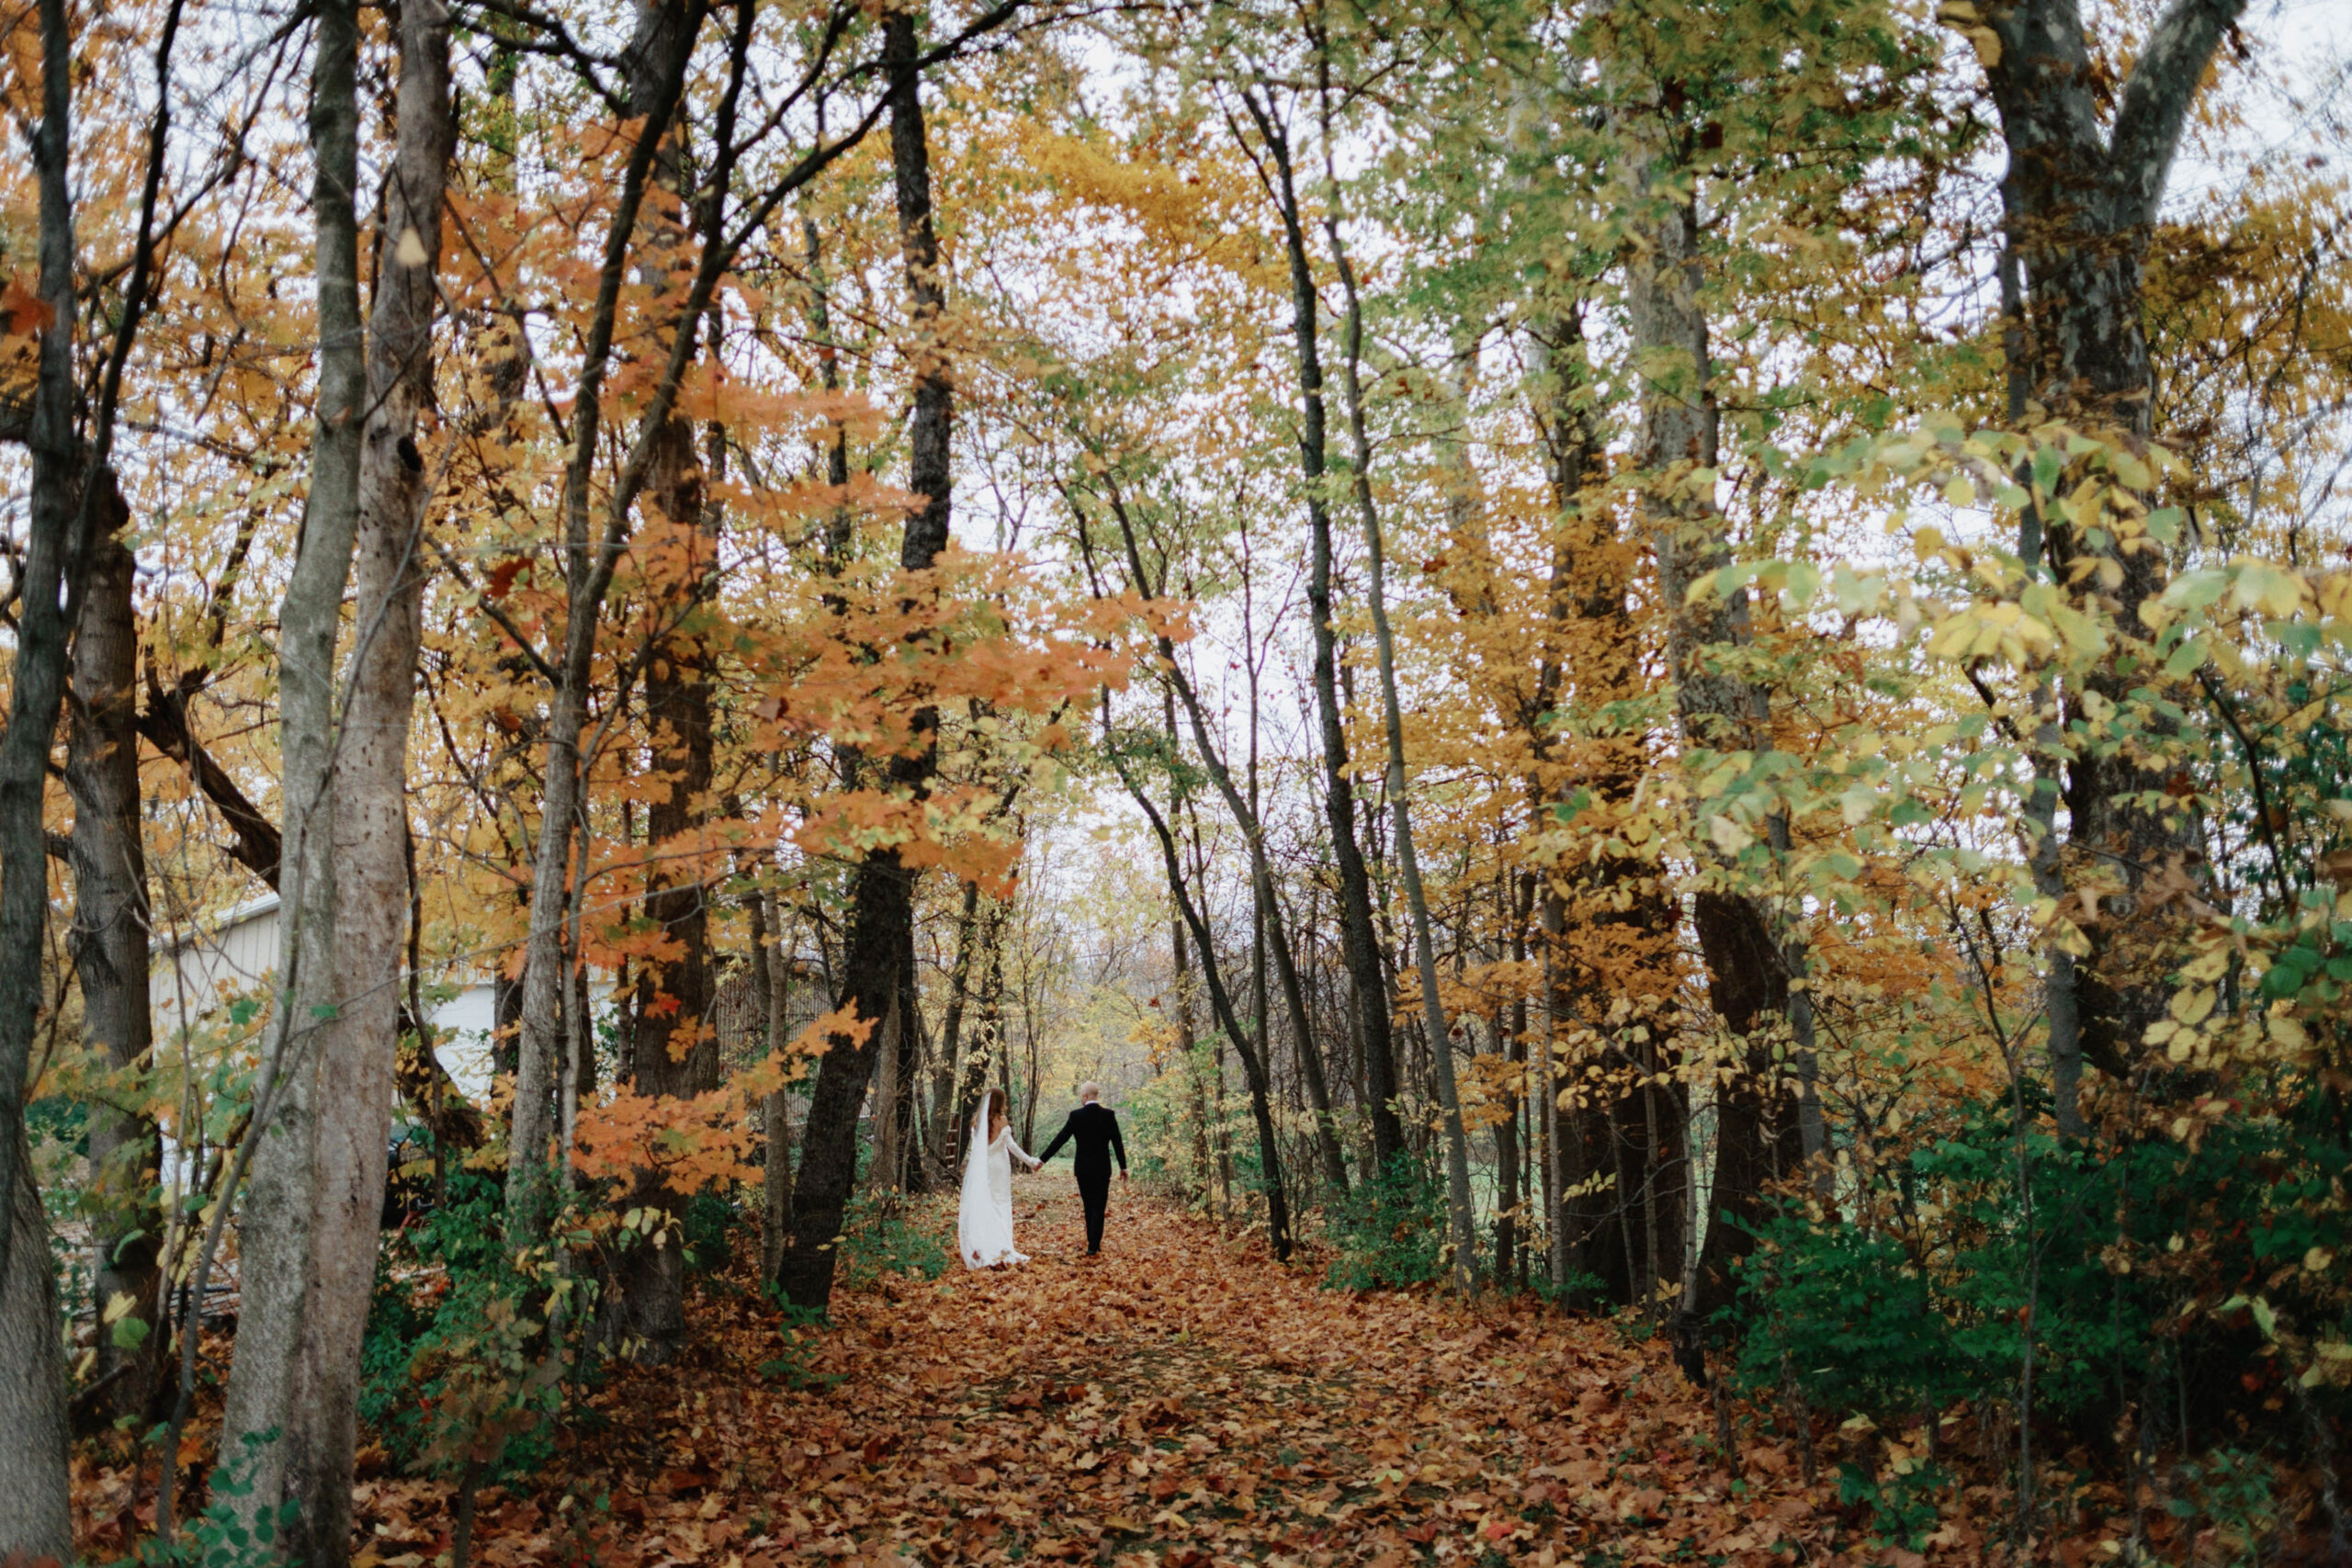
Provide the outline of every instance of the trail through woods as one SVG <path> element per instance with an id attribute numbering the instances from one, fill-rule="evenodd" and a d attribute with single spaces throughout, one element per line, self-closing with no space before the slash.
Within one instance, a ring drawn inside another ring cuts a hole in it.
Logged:
<path id="1" fill-rule="evenodd" d="M 1824 1562 L 1834 1541 L 1858 1562 L 1920 1560 L 1865 1546 L 1857 1511 L 1838 1508 L 1834 1464 L 1808 1493 L 1790 1444 L 1739 1404 L 1739 1480 L 1715 1452 L 1713 1404 L 1674 1370 L 1664 1343 L 1520 1301 L 1464 1308 L 1427 1293 L 1356 1295 L 1321 1289 L 1314 1261 L 1283 1269 L 1263 1250 L 1164 1206 L 1115 1193 L 1104 1258 L 1087 1263 L 1076 1197 L 1049 1173 L 1016 1187 L 1026 1269 L 978 1276 L 956 1267 L 935 1283 L 900 1277 L 839 1291 L 802 1390 L 762 1375 L 786 1350 L 775 1312 L 746 1294 L 701 1293 L 684 1359 L 671 1368 L 626 1373 L 594 1396 L 595 1418 L 534 1489 L 484 1496 L 476 1541 L 478 1562 L 762 1567 L 819 1558 L 875 1563 L 1054 1561 L 1136 1563 L 1487 1562 L 1589 1563 Z M 358 1487 L 363 1565 L 423 1568 L 449 1549 L 447 1493 L 381 1475 Z M 1981 1562 L 1981 1535 L 1948 1522 L 1931 1561 Z M 952 1213 L 926 1207 L 922 1222 L 952 1225 Z"/>

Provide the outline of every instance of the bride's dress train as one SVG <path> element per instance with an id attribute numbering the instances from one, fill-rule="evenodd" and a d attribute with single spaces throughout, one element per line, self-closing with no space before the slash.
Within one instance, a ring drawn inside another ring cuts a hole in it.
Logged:
<path id="1" fill-rule="evenodd" d="M 1037 1162 L 1013 1141 L 1009 1125 L 992 1143 L 983 1144 L 987 1124 L 984 1119 L 976 1126 L 966 1163 L 958 1219 L 958 1250 L 967 1268 L 975 1269 L 1029 1261 L 1014 1246 L 1012 1190 L 1012 1160 L 1016 1156 L 1034 1167 Z"/>

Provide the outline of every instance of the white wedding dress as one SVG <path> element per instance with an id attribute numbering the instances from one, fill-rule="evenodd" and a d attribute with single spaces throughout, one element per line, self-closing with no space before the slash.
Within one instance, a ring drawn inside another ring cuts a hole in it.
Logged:
<path id="1" fill-rule="evenodd" d="M 993 1142 L 985 1144 L 985 1122 L 975 1127 L 965 1168 L 958 1217 L 958 1249 L 967 1267 L 975 1269 L 1029 1261 L 1014 1246 L 1012 1192 L 1012 1160 L 1017 1157 L 1034 1168 L 1038 1163 L 1013 1141 L 1009 1125 Z"/>

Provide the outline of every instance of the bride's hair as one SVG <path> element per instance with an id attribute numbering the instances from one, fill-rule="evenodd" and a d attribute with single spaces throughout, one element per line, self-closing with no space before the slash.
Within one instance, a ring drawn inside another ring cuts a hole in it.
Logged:
<path id="1" fill-rule="evenodd" d="M 987 1129 L 988 1141 L 992 1145 L 1000 1129 L 1000 1122 L 1009 1124 L 1010 1115 L 1000 1090 L 991 1088 L 986 1092 L 983 1104 L 984 1124 Z"/>

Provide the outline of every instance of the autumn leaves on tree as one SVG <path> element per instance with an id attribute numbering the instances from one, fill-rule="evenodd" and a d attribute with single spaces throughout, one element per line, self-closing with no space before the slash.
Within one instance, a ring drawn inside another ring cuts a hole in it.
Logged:
<path id="1" fill-rule="evenodd" d="M 454 1518 L 546 1449 L 594 1365 L 668 1369 L 699 1353 L 695 1292 L 732 1248 L 789 1335 L 903 1262 L 990 1086 L 1028 1130 L 1083 1077 L 1112 1085 L 1159 1197 L 1351 1286 L 1513 1292 L 1662 1330 L 1812 1465 L 1815 1419 L 1904 1450 L 1862 1459 L 1876 1517 L 1894 1517 L 1964 1402 L 2021 1554 L 2049 1528 L 2046 1438 L 2098 1432 L 2133 1517 L 2230 1450 L 2334 1452 L 2352 1361 L 2340 1229 L 2352 770 L 2343 716 L 2346 301 L 2340 81 L 2231 1 L 1735 4 L 921 4 L 324 0 L 281 13 L 179 0 L 92 11 L 43 0 L 14 18 L 18 173 L 0 243 L 0 429 L 12 491 L 7 731 L 0 740 L 0 1548 L 73 1557 L 74 1450 L 141 1477 L 159 1539 L 234 1528 L 291 1560 L 345 1561 L 362 1450 L 447 1484 Z"/>

